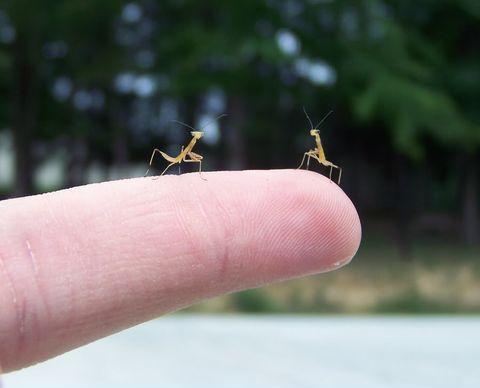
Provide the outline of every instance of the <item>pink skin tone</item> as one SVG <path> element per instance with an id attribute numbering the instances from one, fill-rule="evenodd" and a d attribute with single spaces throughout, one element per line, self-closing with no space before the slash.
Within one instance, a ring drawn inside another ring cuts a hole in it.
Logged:
<path id="1" fill-rule="evenodd" d="M 90 185 L 44 195 L 0 202 L 0 362 L 5 372 L 33 364 L 126 328 L 217 295 L 260 286 L 268 283 L 332 270 L 348 263 L 360 245 L 361 229 L 357 212 L 349 199 L 338 186 L 321 175 L 312 172 L 288 170 L 205 173 L 206 182 L 196 173 L 179 176 L 165 176 L 158 179 L 145 178 Z"/>

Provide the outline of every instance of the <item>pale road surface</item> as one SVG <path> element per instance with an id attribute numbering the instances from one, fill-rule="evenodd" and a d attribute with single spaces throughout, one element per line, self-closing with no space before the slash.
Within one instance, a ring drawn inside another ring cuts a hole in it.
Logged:
<path id="1" fill-rule="evenodd" d="M 321 387 L 334 388 L 448 388 L 480 388 L 480 317 L 388 317 L 226 316 L 175 315 L 157 320 L 120 333 L 31 368 L 4 376 L 4 388 L 83 388 L 87 387 L 116 388 L 141 388 L 154 387 L 177 388 L 258 388 L 262 387 L 283 388 Z"/>

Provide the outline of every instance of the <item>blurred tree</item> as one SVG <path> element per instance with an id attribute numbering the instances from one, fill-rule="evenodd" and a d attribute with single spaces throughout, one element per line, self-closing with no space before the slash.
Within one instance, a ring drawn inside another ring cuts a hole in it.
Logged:
<path id="1" fill-rule="evenodd" d="M 65 81 L 72 90 L 68 99 L 61 98 L 56 104 L 57 108 L 62 107 L 66 112 L 63 127 L 56 127 L 55 132 L 69 131 L 69 150 L 68 187 L 85 183 L 85 174 L 93 152 L 98 149 L 105 150 L 112 147 L 113 155 L 125 154 L 122 158 L 114 157 L 120 164 L 126 160 L 126 141 L 123 137 L 122 127 L 109 110 L 109 106 L 115 105 L 116 96 L 112 89 L 115 77 L 123 68 L 123 53 L 116 40 L 115 29 L 124 0 L 108 0 L 100 2 L 92 0 L 80 0 L 57 3 L 51 18 L 57 27 L 50 38 L 52 42 L 61 42 L 68 50 L 67 54 L 53 59 L 50 63 L 51 75 L 49 84 L 58 85 Z M 119 132 L 123 141 L 120 147 Z"/>
<path id="2" fill-rule="evenodd" d="M 112 75 L 120 63 L 114 52 L 112 25 L 123 1 L 109 0 L 100 2 L 77 0 L 66 2 L 44 0 L 32 2 L 24 0 L 6 1 L 3 9 L 11 21 L 15 37 L 9 45 L 8 53 L 12 59 L 11 64 L 11 80 L 12 110 L 11 126 L 13 130 L 16 161 L 16 175 L 15 195 L 25 195 L 33 192 L 33 175 L 35 170 L 36 158 L 32 142 L 42 136 L 56 136 L 72 130 L 70 144 L 72 160 L 69 177 L 75 177 L 71 184 L 83 184 L 82 173 L 86 167 L 85 158 L 89 148 L 86 138 L 95 121 L 88 117 L 93 93 L 103 98 L 102 89 L 110 87 Z M 58 99 L 70 102 L 74 107 L 59 103 Z M 51 92 L 57 86 L 57 99 Z"/>
<path id="3" fill-rule="evenodd" d="M 213 87 L 220 87 L 227 97 L 227 109 L 229 116 L 227 131 L 224 137 L 227 160 L 225 168 L 240 169 L 247 165 L 246 130 L 255 108 L 267 99 L 271 107 L 275 102 L 275 90 L 279 80 L 277 65 L 283 58 L 273 36 L 278 27 L 278 10 L 265 2 L 253 0 L 238 2 L 226 2 L 211 0 L 202 2 L 191 1 L 179 2 L 173 1 L 161 2 L 159 14 L 164 15 L 159 27 L 156 45 L 159 57 L 163 58 L 159 65 L 160 70 L 168 75 L 172 94 L 191 101 L 205 94 Z M 196 107 L 190 107 L 194 112 Z"/>
<path id="4" fill-rule="evenodd" d="M 4 6 L 15 32 L 15 36 L 10 46 L 11 64 L 11 98 L 12 104 L 11 115 L 16 162 L 16 195 L 24 195 L 32 192 L 33 186 L 33 160 L 32 156 L 33 146 L 32 141 L 37 119 L 38 107 L 39 72 L 38 65 L 40 56 L 41 24 L 41 15 L 45 10 L 40 3 L 31 4 L 23 0 L 18 1 L 7 1 Z M 24 12 L 28 8 L 32 12 Z"/>

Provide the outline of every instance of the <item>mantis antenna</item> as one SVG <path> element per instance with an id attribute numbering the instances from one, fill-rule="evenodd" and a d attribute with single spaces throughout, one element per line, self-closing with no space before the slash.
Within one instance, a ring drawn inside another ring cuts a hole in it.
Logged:
<path id="1" fill-rule="evenodd" d="M 193 130 L 193 131 L 197 131 L 198 130 L 189 125 L 183 122 L 177 120 L 173 120 L 171 121 L 182 125 Z"/>
<path id="2" fill-rule="evenodd" d="M 303 110 L 310 125 L 312 129 L 318 129 L 318 127 L 334 112 L 331 110 L 329 111 L 317 125 L 314 128 L 313 123 L 308 114 L 304 106 L 303 109 Z"/>
<path id="3" fill-rule="evenodd" d="M 333 110 L 330 110 L 324 117 L 317 125 L 314 129 L 318 129 L 318 128 L 333 112 Z"/>
<path id="4" fill-rule="evenodd" d="M 227 114 L 222 114 L 217 117 L 211 120 L 205 125 L 204 125 L 202 129 L 204 129 L 206 128 L 214 122 L 218 120 L 223 117 L 227 116 Z M 172 122 L 175 122 L 191 129 L 194 131 L 196 131 L 198 130 L 189 125 L 183 122 L 176 120 L 172 120 Z"/>
<path id="5" fill-rule="evenodd" d="M 202 129 L 205 129 L 206 128 L 213 123 L 223 117 L 228 116 L 227 114 L 222 114 L 213 119 L 208 122 L 204 125 Z"/>
<path id="6" fill-rule="evenodd" d="M 309 122 L 312 129 L 314 128 L 313 123 L 310 118 L 304 106 L 303 109 L 303 110 L 305 114 L 308 121 Z"/>

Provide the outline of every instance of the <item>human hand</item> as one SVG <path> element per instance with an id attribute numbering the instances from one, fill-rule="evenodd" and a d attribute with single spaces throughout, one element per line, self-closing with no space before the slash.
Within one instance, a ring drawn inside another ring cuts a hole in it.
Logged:
<path id="1" fill-rule="evenodd" d="M 30 365 L 160 315 L 221 294 L 259 286 L 271 282 L 331 270 L 348 263 L 357 251 L 361 236 L 360 222 L 354 206 L 339 187 L 320 174 L 291 170 L 204 173 L 208 181 L 203 181 L 196 173 L 179 176 L 165 176 L 160 179 L 144 178 L 90 185 L 43 195 L 0 202 L 0 362 L 6 372 Z"/>

